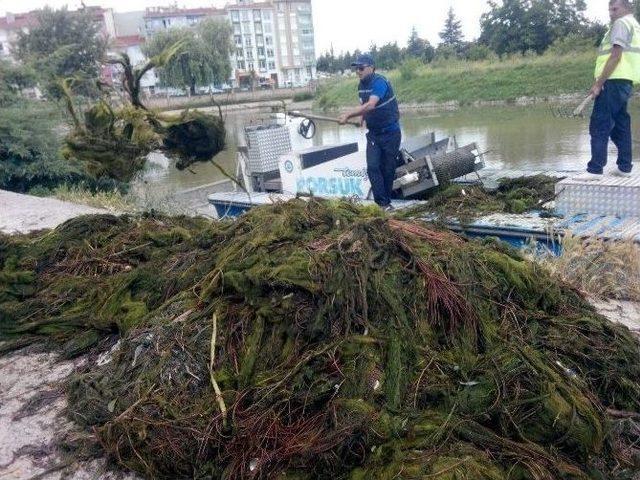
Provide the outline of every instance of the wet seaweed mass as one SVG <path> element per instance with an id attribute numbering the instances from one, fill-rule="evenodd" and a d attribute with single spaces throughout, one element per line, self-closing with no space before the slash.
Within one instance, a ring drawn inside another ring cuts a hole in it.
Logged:
<path id="1" fill-rule="evenodd" d="M 539 175 L 501 179 L 496 189 L 491 191 L 479 184 L 469 184 L 451 183 L 442 185 L 426 198 L 426 203 L 407 210 L 403 216 L 409 218 L 421 214 L 427 214 L 434 218 L 441 219 L 450 219 L 455 218 L 464 223 L 483 215 L 494 213 L 508 213 L 519 214 L 541 209 L 544 204 L 555 199 L 555 185 L 561 178 Z"/>
<path id="2" fill-rule="evenodd" d="M 469 241 L 428 224 L 390 218 L 377 209 L 344 202 L 301 199 L 253 209 L 233 222 L 153 215 L 77 217 L 52 231 L 25 236 L 0 236 L 0 337 L 5 352 L 38 341 L 70 356 L 109 350 L 106 360 L 91 363 L 68 384 L 69 415 L 97 435 L 103 449 L 121 465 L 148 478 L 255 479 L 632 479 L 639 471 L 637 442 L 640 407 L 640 346 L 628 330 L 604 320 L 575 290 L 553 281 L 543 269 L 498 242 Z"/>

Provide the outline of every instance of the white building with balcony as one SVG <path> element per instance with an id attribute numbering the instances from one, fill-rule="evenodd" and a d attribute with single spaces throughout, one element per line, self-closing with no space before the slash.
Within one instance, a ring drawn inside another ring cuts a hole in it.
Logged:
<path id="1" fill-rule="evenodd" d="M 276 28 L 273 5 L 267 2 L 256 3 L 239 0 L 237 4 L 226 6 L 227 13 L 233 29 L 233 48 L 231 57 L 232 75 L 232 80 L 235 86 L 248 87 L 260 85 L 276 87 L 280 85 L 279 69 L 280 65 L 277 54 Z"/>
<path id="2" fill-rule="evenodd" d="M 277 47 L 280 64 L 281 79 L 286 86 L 294 86 L 305 85 L 316 76 L 315 42 L 311 0 L 273 0 L 274 8 L 276 13 L 277 35 Z"/>

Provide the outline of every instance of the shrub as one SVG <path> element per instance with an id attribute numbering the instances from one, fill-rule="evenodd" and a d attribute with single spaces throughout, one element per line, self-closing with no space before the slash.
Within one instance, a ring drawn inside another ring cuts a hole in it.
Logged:
<path id="1" fill-rule="evenodd" d="M 313 100 L 315 96 L 312 92 L 299 92 L 294 95 L 293 100 L 295 102 L 301 102 L 311 100 Z"/>
<path id="2" fill-rule="evenodd" d="M 418 76 L 418 72 L 423 63 L 420 60 L 415 58 L 408 58 L 401 64 L 399 68 L 401 79 L 405 81 L 409 81 Z"/>
<path id="3" fill-rule="evenodd" d="M 54 132 L 57 122 L 62 121 L 47 104 L 26 102 L 4 109 L 0 119 L 0 188 L 23 193 L 35 187 L 54 188 L 63 184 L 76 184 L 89 181 L 88 177 L 77 167 L 61 158 L 58 152 L 60 144 L 59 138 Z"/>
<path id="4" fill-rule="evenodd" d="M 470 61 L 481 61 L 491 59 L 496 59 L 497 57 L 495 53 L 491 49 L 485 45 L 474 43 L 468 49 L 466 53 L 466 59 Z"/>
<path id="5" fill-rule="evenodd" d="M 575 34 L 570 34 L 570 35 L 556 39 L 547 51 L 550 53 L 558 55 L 570 55 L 582 52 L 593 50 L 593 38 L 586 38 L 583 36 Z"/>
<path id="6" fill-rule="evenodd" d="M 336 100 L 331 98 L 326 94 L 323 94 L 323 95 L 319 97 L 318 104 L 319 108 L 323 110 L 329 110 L 334 109 L 338 107 L 338 104 Z"/>

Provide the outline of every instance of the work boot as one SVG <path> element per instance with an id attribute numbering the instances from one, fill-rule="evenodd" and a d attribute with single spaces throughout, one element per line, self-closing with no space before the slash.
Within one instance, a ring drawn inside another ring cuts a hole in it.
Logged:
<path id="1" fill-rule="evenodd" d="M 601 174 L 595 174 L 588 172 L 586 172 L 569 178 L 572 180 L 581 181 L 586 181 L 588 182 L 601 180 L 604 176 Z"/>
<path id="2" fill-rule="evenodd" d="M 388 213 L 393 212 L 395 210 L 393 206 L 390 204 L 383 207 L 383 210 Z"/>

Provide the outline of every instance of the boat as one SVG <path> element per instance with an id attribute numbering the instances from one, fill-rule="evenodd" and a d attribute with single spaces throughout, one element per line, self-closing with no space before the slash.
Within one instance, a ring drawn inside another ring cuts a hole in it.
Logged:
<path id="1" fill-rule="evenodd" d="M 238 147 L 236 178 L 241 179 L 232 191 L 214 193 L 208 196 L 209 203 L 214 207 L 216 218 L 234 216 L 254 206 L 305 196 L 314 196 L 324 198 L 348 198 L 365 204 L 373 203 L 370 183 L 367 176 L 366 155 L 356 142 L 297 149 L 291 147 L 291 131 L 287 122 L 245 127 L 245 145 Z M 402 142 L 394 186 L 399 198 L 392 201 L 394 208 L 402 209 L 420 202 L 418 198 L 428 190 L 436 188 L 442 183 L 476 172 L 485 167 L 484 157 L 475 143 L 459 147 L 448 138 L 437 140 L 435 134 L 430 133 L 420 136 L 406 139 Z"/>
<path id="2" fill-rule="evenodd" d="M 437 139 L 433 132 L 402 141 L 394 186 L 397 198 L 391 201 L 394 208 L 399 210 L 423 204 L 424 194 L 445 182 L 468 184 L 482 184 L 489 190 L 497 188 L 500 179 L 544 175 L 558 178 L 555 201 L 551 210 L 547 208 L 524 214 L 497 213 L 481 216 L 469 222 L 450 217 L 445 223 L 450 229 L 472 237 L 495 236 L 517 247 L 535 242 L 553 251 L 558 251 L 561 238 L 566 235 L 607 240 L 631 240 L 640 244 L 640 177 L 621 178 L 605 175 L 595 181 L 582 180 L 576 171 L 510 170 L 486 168 L 485 156 L 476 143 L 458 146 L 454 138 Z M 237 157 L 237 175 L 242 181 L 232 191 L 216 192 L 207 196 L 217 218 L 234 217 L 255 206 L 287 201 L 296 197 L 347 198 L 366 205 L 373 203 L 366 167 L 366 155 L 356 142 L 295 149 L 291 147 L 291 130 L 286 121 L 245 127 L 246 145 L 239 147 Z M 424 220 L 433 220 L 433 216 L 426 214 Z"/>

